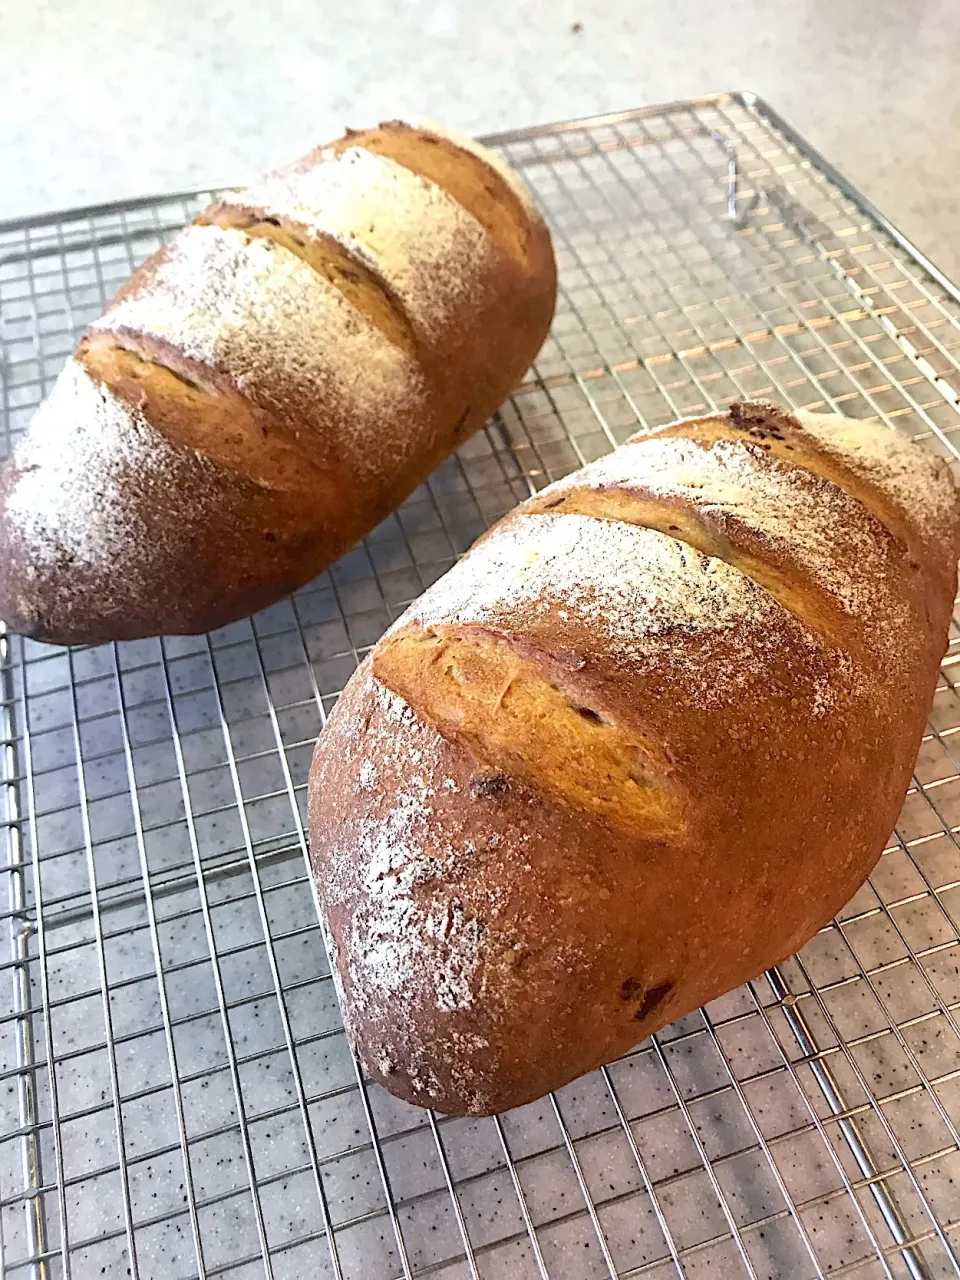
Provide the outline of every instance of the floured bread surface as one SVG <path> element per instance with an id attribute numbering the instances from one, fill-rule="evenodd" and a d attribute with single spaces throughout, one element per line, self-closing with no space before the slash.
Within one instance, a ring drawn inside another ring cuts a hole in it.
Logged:
<path id="1" fill-rule="evenodd" d="M 755 440 L 736 438 L 710 441 L 655 437 L 637 440 L 539 493 L 527 509 L 558 514 L 576 512 L 652 528 L 724 560 L 745 577 L 759 584 L 790 612 L 858 657 L 868 651 L 889 665 L 900 666 L 901 628 L 914 626 L 923 604 L 923 584 L 917 563 L 904 558 L 893 533 L 856 498 L 830 479 L 768 452 Z"/>
<path id="2" fill-rule="evenodd" d="M 494 151 L 471 138 L 457 131 L 451 130 L 436 122 L 428 119 L 422 119 L 417 122 L 418 128 L 431 138 L 441 139 L 448 144 L 447 155 L 457 156 L 462 152 L 466 152 L 476 157 L 485 166 L 493 170 L 507 185 L 516 197 L 518 202 L 527 213 L 536 212 L 536 205 L 530 192 L 514 170 Z M 401 123 L 400 130 L 405 127 Z"/>
<path id="3" fill-rule="evenodd" d="M 1 479 L 0 544 L 0 617 L 9 627 L 48 641 L 80 643 L 217 627 L 280 598 L 313 577 L 385 518 L 456 446 L 488 419 L 524 375 L 550 327 L 557 279 L 548 229 L 539 213 L 495 164 L 435 133 L 393 122 L 335 141 L 240 192 L 216 201 L 140 267 L 84 336 L 48 407 L 41 410 L 20 458 L 40 457 L 52 430 L 63 441 L 62 458 L 10 464 Z M 186 520 L 198 543 L 176 537 L 177 520 Z M 210 562 L 215 570 L 204 579 L 197 570 Z"/>
<path id="4" fill-rule="evenodd" d="M 801 427 L 815 438 L 828 454 L 842 460 L 907 516 L 931 542 L 948 542 L 955 534 L 956 486 L 947 463 L 925 448 L 911 448 L 901 434 L 874 424 L 846 418 L 838 414 L 820 414 L 798 411 L 794 416 Z"/>
<path id="5" fill-rule="evenodd" d="M 614 724 L 601 712 L 560 689 L 490 633 L 446 628 L 409 632 L 381 649 L 374 667 L 378 679 L 400 694 L 444 735 L 456 735 L 495 770 L 506 770 L 571 802 L 601 814 L 611 823 L 632 828 L 638 824 L 658 833 L 675 832 L 683 821 L 681 798 L 671 789 L 669 765 L 653 753 L 641 736 Z"/>
<path id="6" fill-rule="evenodd" d="M 421 366 L 345 301 L 339 289 L 281 245 L 216 226 L 189 226 L 169 245 L 141 287 L 118 300 L 91 328 L 98 332 L 158 340 L 166 357 L 221 373 L 246 397 L 297 425 L 298 443 L 307 457 L 348 467 L 363 482 L 387 466 L 402 466 L 419 440 L 408 424 L 425 420 L 428 430 L 432 411 Z"/>
<path id="7" fill-rule="evenodd" d="M 300 254 L 311 266 L 324 272 L 323 262 L 339 263 L 340 277 L 335 282 L 352 304 L 369 313 L 362 301 L 376 298 L 379 311 L 390 310 L 412 338 L 422 365 L 441 398 L 438 413 L 452 418 L 464 432 L 474 429 L 500 400 L 495 387 L 514 384 L 524 371 L 510 325 L 542 327 L 551 313 L 557 280 L 548 232 L 520 181 L 508 178 L 480 147 L 459 147 L 451 137 L 391 121 L 375 130 L 358 130 L 224 199 L 214 211 L 200 217 L 227 226 L 247 226 Z"/>
<path id="8" fill-rule="evenodd" d="M 145 486 L 162 492 L 173 485 L 178 460 L 142 415 L 130 411 L 104 385 L 94 380 L 81 365 L 71 359 L 34 418 L 30 432 L 15 447 L 12 462 L 14 477 L 5 497 L 5 518 L 15 526 L 22 546 L 38 564 L 56 557 L 101 569 L 116 562 L 125 576 L 139 572 L 144 557 L 151 553 L 145 530 L 125 508 L 121 478 L 136 472 Z M 201 489 L 192 498 L 198 505 L 181 513 L 184 518 L 202 517 L 208 497 Z"/>
<path id="9" fill-rule="evenodd" d="M 928 450 L 912 446 L 907 437 L 873 422 L 850 419 L 838 414 L 792 412 L 769 402 L 745 402 L 732 405 L 728 412 L 685 420 L 641 435 L 632 440 L 670 436 L 700 441 L 747 439 L 775 457 L 819 475 L 847 491 L 882 522 L 898 540 L 914 548 L 928 569 L 937 563 L 937 549 L 957 538 L 954 525 L 956 484 L 947 464 Z"/>
<path id="10" fill-rule="evenodd" d="M 410 616 L 422 627 L 482 625 L 498 633 L 551 636 L 576 635 L 576 662 L 597 661 L 625 675 L 672 671 L 687 681 L 686 698 L 695 708 L 736 700 L 749 682 L 768 679 L 770 648 L 788 628 L 793 642 L 809 654 L 812 678 L 807 685 L 811 712 L 817 716 L 831 703 L 831 681 L 817 637 L 795 623 L 768 593 L 723 560 L 705 555 L 671 536 L 647 528 L 575 514 L 519 514 L 491 534 L 412 606 Z M 730 654 L 724 664 L 706 665 L 703 652 L 723 649 Z"/>
<path id="11" fill-rule="evenodd" d="M 376 264 L 380 275 L 411 316 L 419 330 L 429 335 L 441 335 L 456 316 L 462 297 L 478 290 L 496 247 L 478 221 L 446 192 L 393 160 L 358 147 L 349 147 L 338 155 L 302 171 L 282 171 L 245 190 L 238 202 L 264 210 L 267 215 L 287 219 L 306 228 L 313 236 L 328 236 L 350 248 L 359 258 Z"/>
<path id="12" fill-rule="evenodd" d="M 351 1038 L 372 1077 L 403 1098 L 458 1114 L 517 1106 L 620 1054 L 661 1025 L 755 976 L 805 943 L 853 893 L 869 872 L 892 828 L 913 766 L 943 647 L 956 581 L 958 496 L 946 471 L 904 440 L 877 443 L 878 427 L 809 424 L 774 406 L 743 405 L 643 436 L 528 500 L 503 520 L 398 620 L 349 682 L 318 743 L 310 781 L 311 851 Z"/>
<path id="13" fill-rule="evenodd" d="M 269 556 L 273 573 L 291 583 L 304 571 L 309 498 L 296 488 L 277 488 L 220 465 L 191 448 L 173 444 L 142 411 L 137 399 L 115 392 L 71 359 L 5 468 L 0 485 L 0 553 L 6 592 L 15 592 L 8 615 L 41 634 L 68 635 L 79 629 L 93 641 L 131 636 L 145 629 L 197 630 L 224 587 L 223 574 L 231 574 L 229 588 L 253 608 L 265 603 L 257 558 Z M 90 594 L 96 592 L 96 613 L 89 615 Z M 312 527 L 317 538 L 323 534 L 322 517 Z M 167 572 L 170 565 L 180 566 L 176 577 Z"/>

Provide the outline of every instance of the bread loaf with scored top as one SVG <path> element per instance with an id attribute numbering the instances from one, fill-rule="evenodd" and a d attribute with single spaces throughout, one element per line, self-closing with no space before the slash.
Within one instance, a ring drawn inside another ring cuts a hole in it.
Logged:
<path id="1" fill-rule="evenodd" d="M 352 678 L 327 722 L 314 758 L 309 797 L 312 859 L 348 1032 L 371 1076 L 400 1097 L 452 1113 L 484 1114 L 529 1101 L 627 1050 L 657 1028 L 750 979 L 802 946 L 851 896 L 867 876 L 891 832 L 910 777 L 945 645 L 955 589 L 960 513 L 957 490 L 946 464 L 891 431 L 870 424 L 750 403 L 644 434 L 528 500 L 495 526 L 391 628 Z"/>
<path id="2" fill-rule="evenodd" d="M 548 230 L 525 188 L 492 153 L 464 139 L 395 122 L 348 135 L 212 204 L 140 267 L 87 332 L 0 477 L 0 616 L 13 630 L 57 642 L 86 642 L 208 630 L 269 604 L 316 575 L 399 504 L 452 449 L 486 420 L 523 376 L 547 333 L 555 300 L 555 268 Z"/>

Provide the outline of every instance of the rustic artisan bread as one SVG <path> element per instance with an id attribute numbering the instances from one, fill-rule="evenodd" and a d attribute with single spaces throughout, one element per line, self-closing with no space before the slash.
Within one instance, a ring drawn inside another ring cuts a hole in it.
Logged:
<path id="1" fill-rule="evenodd" d="M 946 464 L 882 427 L 742 403 L 725 412 L 643 435 L 532 498 L 505 518 L 398 620 L 353 676 L 323 731 L 314 760 L 309 795 L 312 858 L 347 1028 L 369 1074 L 398 1096 L 451 1113 L 487 1113 L 528 1101 L 625 1051 L 657 1028 L 755 976 L 805 943 L 849 898 L 868 874 L 890 834 L 909 779 L 944 648 L 956 581 L 959 498 Z"/>
<path id="2" fill-rule="evenodd" d="M 555 269 L 548 230 L 524 188 L 489 151 L 439 132 L 391 123 L 346 137 L 212 205 L 142 265 L 87 332 L 0 478 L 0 617 L 13 629 L 48 641 L 82 642 L 209 630 L 274 601 L 318 573 L 401 502 L 441 459 L 495 410 L 531 363 L 549 327 L 555 296 Z"/>

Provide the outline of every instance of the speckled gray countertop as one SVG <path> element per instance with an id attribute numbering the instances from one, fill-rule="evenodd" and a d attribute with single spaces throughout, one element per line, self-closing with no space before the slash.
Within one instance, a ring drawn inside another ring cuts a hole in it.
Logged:
<path id="1" fill-rule="evenodd" d="M 213 639 L 188 637 L 33 656 L 27 670 L 37 881 L 47 899 L 47 1018 L 2 1019 L 0 1059 L 25 1058 L 23 1025 L 59 1055 L 54 1098 L 43 1063 L 31 1075 L 42 1121 L 40 1185 L 52 1186 L 60 1159 L 66 1187 L 59 1215 L 51 1189 L 17 1202 L 25 1176 L 12 1140 L 0 1152 L 3 1250 L 24 1275 L 35 1203 L 74 1240 L 73 1280 L 129 1274 L 123 1213 L 130 1212 L 141 1280 L 197 1275 L 187 1200 L 194 1196 L 206 1267 L 236 1278 L 261 1275 L 259 1229 L 275 1248 L 275 1277 L 331 1275 L 316 1188 L 327 1198 L 344 1276 L 372 1280 L 398 1273 L 382 1186 L 400 1200 L 412 1271 L 463 1280 L 459 1231 L 484 1249 L 484 1276 L 535 1275 L 518 1196 L 502 1159 L 522 1161 L 523 1212 L 538 1225 L 550 1274 L 572 1278 L 608 1274 L 577 1196 L 602 1198 L 603 1230 L 632 1274 L 673 1271 L 645 1185 L 664 1185 L 670 1232 L 691 1257 L 690 1276 L 741 1274 L 720 1205 L 700 1164 L 704 1150 L 717 1160 L 739 1223 L 766 1224 L 750 1244 L 757 1275 L 810 1274 L 782 1189 L 800 1189 L 824 1267 L 843 1267 L 868 1240 L 870 1201 L 838 1198 L 824 1126 L 800 1091 L 801 1075 L 769 1067 L 784 1052 L 754 996 L 735 991 L 712 1007 L 711 1039 L 692 1036 L 698 1014 L 662 1034 L 656 1060 L 635 1055 L 611 1067 L 610 1091 L 595 1073 L 502 1122 L 444 1121 L 444 1149 L 425 1120 L 379 1090 L 358 1090 L 291 824 L 289 780 L 304 781 L 321 712 L 352 667 L 350 648 L 371 644 L 392 610 L 519 496 L 511 474 L 488 477 L 480 436 L 424 503 L 411 503 L 401 539 L 389 532 L 292 605 L 286 601 Z M 920 18 L 900 0 L 603 0 L 417 0 L 336 4 L 102 0 L 99 10 L 65 0 L 0 1 L 0 217 L 243 178 L 351 125 L 396 115 L 428 116 L 477 133 L 731 88 L 752 87 L 775 105 L 947 271 L 960 278 L 957 237 L 960 0 L 922 0 Z M 864 974 L 908 941 L 923 955 L 944 954 L 943 904 L 915 892 L 921 867 L 899 850 L 886 863 L 882 894 L 851 908 L 865 928 L 820 937 L 809 961 L 840 1028 L 864 1027 L 863 986 L 848 983 L 853 959 Z M 872 1085 L 909 1153 L 947 1149 L 920 1088 L 905 1088 L 898 1034 L 859 1035 L 857 1069 Z M 17 379 L 40 352 L 50 374 L 72 340 L 61 321 L 44 329 L 26 291 L 13 290 L 8 331 L 17 342 Z M 904 820 L 934 883 L 946 883 L 952 844 L 936 835 L 950 817 L 915 790 Z M 90 265 L 80 253 L 67 272 L 45 277 L 44 317 L 91 304 Z M 956 1047 L 941 1018 L 914 1057 L 937 1083 L 950 1081 Z M 882 981 L 887 1010 L 913 1008 L 925 970 L 897 962 Z M 861 353 L 880 361 L 889 349 L 864 343 L 832 361 L 829 386 L 848 406 Z M 957 1199 L 951 1166 L 924 1155 L 918 1181 L 949 1217 Z M 644 421 L 665 421 L 699 391 L 692 381 L 668 402 L 640 370 L 631 394 L 650 398 Z M 10 1069 L 0 1087 L 0 1132 L 17 1137 L 27 1104 Z M 556 400 L 516 420 L 546 454 L 556 443 Z M 560 411 L 585 448 L 598 439 L 593 412 L 573 393 Z M 111 916 L 99 952 L 84 913 L 91 877 Z M 738 352 L 741 386 L 769 385 L 760 345 Z M 619 320 L 573 358 L 616 362 Z M 937 786 L 954 768 L 934 741 L 917 775 Z M 22 416 L 40 392 L 31 367 L 8 402 Z M 784 343 L 806 403 L 820 376 Z M 107 291 L 127 269 L 121 255 L 96 265 Z M 737 265 L 711 283 L 707 299 L 730 297 Z M 476 506 L 465 503 L 461 475 L 483 477 Z M 625 251 L 604 225 L 602 250 L 614 266 Z M 47 1124 L 55 1102 L 64 1121 L 61 1153 Z M 149 918 L 137 886 L 145 875 L 156 895 Z M 895 937 L 888 902 L 910 903 Z M 889 937 L 875 931 L 878 901 L 891 921 Z M 743 1108 L 741 1082 L 755 1090 L 756 1114 Z M 916 1209 L 906 1230 L 932 1235 Z M 609 302 L 599 293 L 583 329 Z"/>
<path id="2" fill-rule="evenodd" d="M 955 229 L 960 188 L 960 5 L 954 0 L 874 0 L 868 7 L 859 0 L 727 0 L 676 0 L 670 5 L 641 0 L 485 0 L 357 0 L 319 5 L 303 0 L 273 0 L 269 5 L 183 0 L 103 0 L 95 12 L 70 0 L 36 0 L 28 6 L 0 0 L 0 218 L 45 209 L 243 178 L 259 168 L 297 154 L 344 126 L 396 115 L 428 116 L 474 133 L 618 109 L 721 89 L 752 88 L 768 99 L 950 274 L 960 276 L 960 247 Z"/>

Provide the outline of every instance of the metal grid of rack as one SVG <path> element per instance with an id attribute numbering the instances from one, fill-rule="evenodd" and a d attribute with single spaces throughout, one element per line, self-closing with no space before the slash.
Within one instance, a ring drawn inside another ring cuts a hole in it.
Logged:
<path id="1" fill-rule="evenodd" d="M 391 619 L 515 501 L 639 429 L 749 395 L 876 418 L 960 459 L 960 295 L 763 103 L 737 93 L 494 138 L 533 189 L 553 224 L 562 291 L 553 332 L 533 371 L 504 410 L 366 541 L 293 599 L 212 635 L 65 651 L 0 634 L 5 952 L 0 1027 L 0 1252 L 3 1276 L 31 1278 L 345 1277 L 359 1280 L 644 1277 L 960 1276 L 960 706 L 950 675 L 960 644 L 956 628 L 901 821 L 871 881 L 801 955 L 545 1100 L 491 1120 L 445 1119 L 402 1105 L 363 1079 L 344 1039 L 305 863 L 304 791 L 313 740 L 345 679 Z M 0 225 L 0 453 L 8 451 L 84 327 L 137 263 L 205 201 L 204 192 Z"/>

